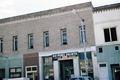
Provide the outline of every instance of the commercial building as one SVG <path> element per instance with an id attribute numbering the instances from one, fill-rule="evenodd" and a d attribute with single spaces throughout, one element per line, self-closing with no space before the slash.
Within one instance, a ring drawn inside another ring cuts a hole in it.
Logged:
<path id="1" fill-rule="evenodd" d="M 73 76 L 85 75 L 87 74 L 93 78 L 97 79 L 99 77 L 96 75 L 97 71 L 96 54 L 94 34 L 93 19 L 93 8 L 91 2 L 86 2 L 88 3 L 85 3 L 74 5 L 58 8 L 39 12 L 22 15 L 3 19 L 0 20 L 0 65 L 0 77 L 3 78 L 10 78 L 27 77 L 31 79 L 29 80 L 45 80 L 49 79 L 60 80 L 65 80 L 70 77 Z"/>
<path id="2" fill-rule="evenodd" d="M 120 11 L 120 3 L 118 3 L 114 4 L 108 5 L 97 7 L 94 8 L 94 12 L 93 14 L 94 20 L 95 42 L 97 54 L 98 67 L 99 73 L 99 79 L 102 80 L 120 80 L 120 57 L 119 59 L 120 55 L 120 13 L 119 15 Z"/>

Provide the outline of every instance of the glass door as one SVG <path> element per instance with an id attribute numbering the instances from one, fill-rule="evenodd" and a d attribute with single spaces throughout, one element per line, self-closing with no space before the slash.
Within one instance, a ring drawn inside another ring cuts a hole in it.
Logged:
<path id="1" fill-rule="evenodd" d="M 35 72 L 29 72 L 31 73 L 27 73 L 27 77 L 31 80 L 37 80 L 37 73 Z"/>
<path id="2" fill-rule="evenodd" d="M 30 79 L 31 80 L 37 80 L 38 78 L 37 70 L 37 66 L 27 66 L 26 69 L 26 77 Z"/>
<path id="3" fill-rule="evenodd" d="M 73 60 L 72 59 L 70 60 L 61 60 L 60 63 L 60 76 L 61 80 L 69 80 L 72 74 L 73 76 L 74 72 L 73 65 Z"/>

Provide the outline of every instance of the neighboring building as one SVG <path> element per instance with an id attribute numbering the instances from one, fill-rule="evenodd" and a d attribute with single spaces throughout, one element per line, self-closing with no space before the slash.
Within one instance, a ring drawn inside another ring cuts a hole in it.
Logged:
<path id="1" fill-rule="evenodd" d="M 54 80 L 64 80 L 69 77 L 73 75 L 75 76 L 84 75 L 87 73 L 85 69 L 87 66 L 88 75 L 96 79 L 97 79 L 98 76 L 96 75 L 97 71 L 96 62 L 96 54 L 94 34 L 93 21 L 93 11 L 92 13 L 93 8 L 91 2 L 86 2 L 88 3 L 84 3 L 65 7 L 50 10 L 33 13 L 29 14 L 12 17 L 3 19 L 0 20 L 0 55 L 1 53 L 0 62 L 0 73 L 0 77 L 5 78 L 27 77 L 31 80 L 47 80 L 49 77 L 49 80 L 54 78 Z M 86 63 L 86 67 L 85 64 L 85 59 L 86 58 L 87 58 Z M 84 50 L 86 54 L 85 58 Z M 73 12 L 76 11 L 76 13 Z"/>
<path id="2" fill-rule="evenodd" d="M 106 6 L 95 7 L 94 10 L 94 15 L 93 13 L 94 18 L 95 40 L 97 48 L 96 47 L 97 51 L 97 58 L 99 69 L 98 67 L 99 72 L 99 76 L 100 80 L 120 80 L 120 3 L 116 3 L 118 4 L 104 5 Z"/>

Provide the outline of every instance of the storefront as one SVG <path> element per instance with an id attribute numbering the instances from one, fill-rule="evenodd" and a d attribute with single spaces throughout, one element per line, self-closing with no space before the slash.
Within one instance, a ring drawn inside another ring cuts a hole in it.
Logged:
<path id="1" fill-rule="evenodd" d="M 23 64 L 23 59 L 22 55 L 18 54 L 14 55 L 8 56 L 2 56 L 0 59 L 0 65 L 1 63 L 0 68 L 0 78 L 1 80 L 5 78 L 19 78 L 23 76 L 23 66 L 22 68 Z"/>
<path id="2" fill-rule="evenodd" d="M 113 80 L 120 80 L 120 64 L 111 64 L 112 77 Z"/>
<path id="3" fill-rule="evenodd" d="M 85 59 L 85 53 L 84 52 L 76 51 L 64 52 L 64 51 L 60 53 L 58 52 L 51 53 L 53 52 L 48 53 L 44 53 L 44 55 L 40 55 L 43 53 L 39 53 L 39 63 L 40 67 L 39 65 L 40 71 L 40 80 L 69 80 L 70 78 L 70 77 L 74 76 L 76 77 L 82 75 L 84 75 L 89 74 L 87 75 L 93 78 L 94 78 L 93 67 L 93 61 L 92 59 L 93 55 L 92 53 L 94 52 L 90 51 L 87 51 L 86 54 L 87 59 Z M 86 60 L 86 61 L 87 69 L 85 65 L 85 60 Z"/>
<path id="4" fill-rule="evenodd" d="M 0 57 L 0 80 L 4 79 L 5 77 L 5 58 L 4 57 Z"/>
<path id="5" fill-rule="evenodd" d="M 39 80 L 39 62 L 38 64 L 39 60 L 38 57 L 38 53 L 31 53 L 27 54 L 24 54 L 23 58 L 24 60 L 24 73 L 25 77 L 29 78 L 31 80 Z"/>

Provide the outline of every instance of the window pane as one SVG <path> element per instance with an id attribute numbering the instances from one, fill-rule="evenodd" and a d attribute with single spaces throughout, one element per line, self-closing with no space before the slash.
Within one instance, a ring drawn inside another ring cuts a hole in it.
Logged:
<path id="1" fill-rule="evenodd" d="M 80 59 L 83 60 L 85 59 L 84 53 L 80 53 Z"/>
<path id="2" fill-rule="evenodd" d="M 16 72 L 22 72 L 22 69 L 20 68 L 16 68 Z"/>
<path id="3" fill-rule="evenodd" d="M 115 46 L 115 50 L 119 50 L 119 46 Z"/>
<path id="4" fill-rule="evenodd" d="M 29 49 L 33 49 L 33 34 L 31 33 L 32 34 L 28 34 L 28 47 Z"/>
<path id="5" fill-rule="evenodd" d="M 80 26 L 80 43 L 83 43 L 83 35 L 82 26 Z"/>
<path id="6" fill-rule="evenodd" d="M 106 64 L 99 64 L 100 67 L 106 67 Z"/>
<path id="7" fill-rule="evenodd" d="M 92 59 L 92 57 L 91 52 L 87 52 L 87 59 Z"/>
<path id="8" fill-rule="evenodd" d="M 15 72 L 15 69 L 10 69 L 10 72 Z"/>
<path id="9" fill-rule="evenodd" d="M 61 41 L 63 45 L 66 45 L 67 43 L 67 34 L 66 27 L 65 29 L 61 29 Z"/>
<path id="10" fill-rule="evenodd" d="M 0 78 L 5 78 L 5 69 L 0 69 Z"/>
<path id="11" fill-rule="evenodd" d="M 111 35 L 112 41 L 117 41 L 117 39 L 116 28 L 112 28 L 110 29 L 111 31 Z"/>
<path id="12" fill-rule="evenodd" d="M 29 67 L 28 66 L 27 71 L 31 71 L 31 67 Z"/>
<path id="13" fill-rule="evenodd" d="M 0 38 L 0 50 L 1 54 L 3 51 L 3 40 L 4 39 Z"/>
<path id="14" fill-rule="evenodd" d="M 33 46 L 33 36 L 31 36 L 30 39 L 30 47 L 32 50 Z"/>
<path id="15" fill-rule="evenodd" d="M 13 36 L 13 51 L 17 51 L 18 49 L 18 40 L 17 36 Z"/>
<path id="16" fill-rule="evenodd" d="M 110 42 L 110 36 L 109 29 L 104 29 L 104 34 L 105 42 Z"/>
<path id="17" fill-rule="evenodd" d="M 21 68 L 19 68 L 15 67 L 17 68 L 12 68 L 9 70 L 10 72 L 9 71 L 10 75 L 9 73 L 10 78 L 20 78 L 22 73 Z"/>
<path id="18" fill-rule="evenodd" d="M 101 47 L 98 49 L 100 54 L 101 53 L 103 52 L 103 48 Z"/>
<path id="19" fill-rule="evenodd" d="M 46 42 L 46 47 L 50 46 L 49 45 L 49 36 L 47 35 L 45 40 Z"/>
<path id="20" fill-rule="evenodd" d="M 87 42 L 86 36 L 86 32 L 85 25 L 82 26 L 81 25 L 79 31 L 80 29 L 80 43 L 83 43 L 84 41 Z"/>
<path id="21" fill-rule="evenodd" d="M 54 72 L 53 65 L 52 56 L 47 56 L 49 57 L 43 57 L 43 70 L 44 76 L 43 76 L 45 80 L 54 80 L 53 77 L 54 79 Z M 51 78 L 52 78 L 53 79 L 51 79 Z"/>
<path id="22" fill-rule="evenodd" d="M 49 33 L 50 32 L 46 31 L 44 32 L 43 33 L 43 41 L 44 47 L 49 47 Z"/>
<path id="23" fill-rule="evenodd" d="M 32 71 L 36 71 L 37 69 L 37 67 L 32 67 Z"/>

